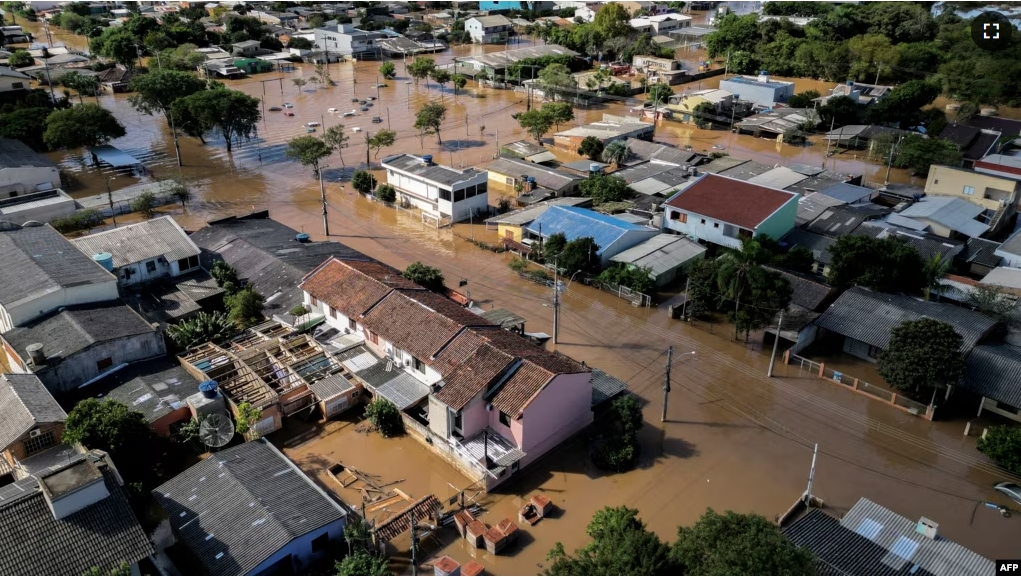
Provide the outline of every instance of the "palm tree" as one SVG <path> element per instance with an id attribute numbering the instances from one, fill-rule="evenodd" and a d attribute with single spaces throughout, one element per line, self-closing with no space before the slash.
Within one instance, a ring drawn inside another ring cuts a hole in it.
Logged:
<path id="1" fill-rule="evenodd" d="M 764 256 L 758 241 L 750 238 L 742 239 L 742 250 L 729 250 L 718 259 L 717 282 L 721 297 L 734 302 L 735 341 L 738 336 L 738 319 L 742 297 L 750 292 L 752 288 L 760 279 L 764 272 L 759 263 Z"/>
<path id="2" fill-rule="evenodd" d="M 622 140 L 616 140 L 606 145 L 603 151 L 603 161 L 620 166 L 627 161 L 630 155 L 630 151 L 626 141 Z"/>
<path id="3" fill-rule="evenodd" d="M 932 290 L 939 290 L 942 285 L 942 280 L 949 274 L 950 266 L 949 260 L 944 260 L 940 254 L 934 254 L 925 262 L 924 267 L 925 283 L 924 292 L 926 300 L 930 300 Z"/>

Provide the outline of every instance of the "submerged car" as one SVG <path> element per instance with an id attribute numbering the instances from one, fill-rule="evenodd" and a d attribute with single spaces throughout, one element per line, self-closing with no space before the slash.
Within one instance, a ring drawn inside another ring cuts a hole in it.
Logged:
<path id="1" fill-rule="evenodd" d="M 382 123 L 383 121 L 383 119 L 382 118 L 377 116 L 378 117 L 373 117 L 371 121 L 374 123 Z"/>
<path id="2" fill-rule="evenodd" d="M 366 106 L 364 106 L 359 109 L 362 111 L 367 111 L 370 109 Z"/>
<path id="3" fill-rule="evenodd" d="M 993 486 L 994 490 L 1003 494 L 1015 502 L 1021 505 L 1021 485 L 1011 482 L 1002 482 Z"/>
<path id="4" fill-rule="evenodd" d="M 284 113 L 285 116 L 289 116 L 291 117 L 295 116 L 294 112 L 286 111 Z"/>
<path id="5" fill-rule="evenodd" d="M 283 108 L 287 108 L 288 109 L 293 108 L 293 104 L 284 102 L 286 103 L 284 103 L 282 104 Z"/>
<path id="6" fill-rule="evenodd" d="M 339 109 L 337 108 L 328 108 L 327 112 L 331 113 L 335 113 L 339 111 Z"/>
<path id="7" fill-rule="evenodd" d="M 276 112 L 282 110 L 281 107 L 274 106 L 267 109 L 270 111 Z"/>
<path id="8" fill-rule="evenodd" d="M 349 111 L 342 114 L 343 117 L 351 117 L 356 115 L 356 113 L 353 109 L 352 111 Z"/>

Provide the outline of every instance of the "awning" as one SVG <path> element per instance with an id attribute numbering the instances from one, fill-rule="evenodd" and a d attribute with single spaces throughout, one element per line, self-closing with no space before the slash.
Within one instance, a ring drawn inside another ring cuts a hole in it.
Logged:
<path id="1" fill-rule="evenodd" d="M 130 155 L 110 145 L 102 145 L 88 149 L 96 157 L 101 161 L 110 165 L 115 168 L 134 166 L 140 166 L 142 162 Z"/>

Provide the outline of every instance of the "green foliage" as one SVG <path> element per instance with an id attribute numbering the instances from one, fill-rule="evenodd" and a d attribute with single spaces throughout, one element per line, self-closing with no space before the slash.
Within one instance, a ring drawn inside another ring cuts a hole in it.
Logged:
<path id="1" fill-rule="evenodd" d="M 716 282 L 720 299 L 734 303 L 733 311 L 728 312 L 728 317 L 735 325 L 735 336 L 743 331 L 747 338 L 751 330 L 759 329 L 769 325 L 780 310 L 784 310 L 789 306 L 792 290 L 786 278 L 774 271 L 764 269 L 761 265 L 769 256 L 755 239 L 743 239 L 741 251 L 728 251 L 717 259 Z"/>
<path id="2" fill-rule="evenodd" d="M 262 418 L 262 410 L 251 405 L 247 400 L 236 406 L 236 413 L 235 417 L 236 425 L 235 429 L 237 433 L 242 435 L 251 440 L 258 438 L 260 436 L 255 427 Z"/>
<path id="3" fill-rule="evenodd" d="M 612 402 L 610 410 L 606 417 L 607 425 L 596 441 L 592 453 L 593 462 L 597 467 L 616 472 L 624 472 L 631 469 L 636 465 L 640 447 L 637 435 L 643 423 L 641 409 L 636 397 L 628 393 Z"/>
<path id="4" fill-rule="evenodd" d="M 57 218 L 51 221 L 50 225 L 59 232 L 63 234 L 80 231 L 88 231 L 95 227 L 100 226 L 103 222 L 103 215 L 96 209 L 91 208 L 81 210 L 67 216 Z"/>
<path id="5" fill-rule="evenodd" d="M 155 210 L 158 205 L 156 195 L 151 191 L 144 191 L 134 198 L 131 202 L 130 207 L 132 212 L 140 212 L 147 218 L 152 218 L 155 214 Z"/>
<path id="6" fill-rule="evenodd" d="M 317 177 L 319 173 L 319 164 L 321 160 L 329 156 L 332 151 L 331 147 L 322 139 L 312 136 L 307 135 L 297 137 L 288 141 L 284 156 L 298 161 L 304 166 L 311 166 L 313 170 L 313 175 Z"/>
<path id="7" fill-rule="evenodd" d="M 792 108 L 809 108 L 813 106 L 813 100 L 820 97 L 821 95 L 817 90 L 808 90 L 796 94 L 788 100 L 787 105 Z"/>
<path id="8" fill-rule="evenodd" d="M 80 443 L 90 449 L 99 449 L 108 452 L 115 457 L 129 454 L 131 449 L 138 447 L 153 436 L 142 413 L 130 410 L 126 405 L 111 399 L 100 400 L 90 397 L 76 404 L 65 420 L 65 425 L 62 441 L 66 443 Z"/>
<path id="9" fill-rule="evenodd" d="M 467 83 L 467 78 L 460 74 L 456 74 L 452 77 L 452 81 L 455 88 L 455 94 L 457 90 L 463 89 Z"/>
<path id="10" fill-rule="evenodd" d="M 578 271 L 595 272 L 601 268 L 600 258 L 598 254 L 600 249 L 592 237 L 580 237 L 566 243 L 557 258 L 556 265 L 568 278 Z"/>
<path id="11" fill-rule="evenodd" d="M 182 98 L 206 89 L 205 81 L 188 72 L 173 70 L 156 70 L 148 73 L 136 76 L 131 80 L 129 87 L 134 94 L 128 98 L 130 103 L 139 111 L 146 114 L 152 115 L 158 112 L 166 113 L 177 99 Z"/>
<path id="12" fill-rule="evenodd" d="M 416 262 L 408 265 L 402 273 L 403 277 L 432 291 L 437 292 L 443 292 L 445 288 L 444 285 L 444 277 L 439 269 L 424 264 L 417 260 Z"/>
<path id="13" fill-rule="evenodd" d="M 541 109 L 534 109 L 517 114 L 513 116 L 524 130 L 538 142 L 541 143 L 542 137 L 549 131 L 553 124 L 552 116 L 547 112 Z"/>
<path id="14" fill-rule="evenodd" d="M 542 244 L 543 252 L 542 256 L 546 262 L 553 262 L 563 251 L 567 243 L 566 234 L 559 232 L 551 235 L 544 240 Z"/>
<path id="15" fill-rule="evenodd" d="M 310 50 L 314 47 L 312 41 L 305 38 L 295 36 L 290 38 L 288 42 L 287 47 L 299 50 Z"/>
<path id="16" fill-rule="evenodd" d="M 378 187 L 375 192 L 375 196 L 380 200 L 387 203 L 394 203 L 397 198 L 397 192 L 395 186 L 388 184 L 383 184 Z"/>
<path id="17" fill-rule="evenodd" d="M 673 89 L 667 84 L 661 83 L 657 83 L 648 88 L 648 101 L 655 103 L 666 103 L 669 97 L 674 94 Z"/>
<path id="18" fill-rule="evenodd" d="M 437 83 L 442 87 L 445 84 L 451 80 L 452 76 L 448 70 L 439 68 L 435 68 L 431 70 L 429 76 Z"/>
<path id="19" fill-rule="evenodd" d="M 560 124 L 568 123 L 575 119 L 573 107 L 570 103 L 564 102 L 550 102 L 542 105 L 541 112 L 547 115 L 558 132 Z"/>
<path id="20" fill-rule="evenodd" d="M 560 64 L 550 64 L 540 71 L 538 75 L 538 86 L 543 91 L 544 95 L 551 98 L 555 102 L 558 96 L 562 97 L 571 94 L 577 90 L 577 81 L 571 74 L 571 70 L 566 65 Z"/>
<path id="21" fill-rule="evenodd" d="M 168 326 L 167 334 L 179 348 L 185 349 L 208 342 L 221 343 L 232 337 L 237 333 L 237 329 L 225 313 L 218 311 L 211 313 L 201 311 L 194 316 L 175 325 Z"/>
<path id="22" fill-rule="evenodd" d="M 715 290 L 717 271 L 716 260 L 700 259 L 691 264 L 689 271 L 689 275 L 686 312 L 691 318 L 698 318 L 716 309 L 717 299 L 715 295 Z"/>
<path id="23" fill-rule="evenodd" d="M 396 143 L 397 135 L 396 131 L 386 129 L 382 129 L 368 139 L 368 144 L 369 148 L 375 151 L 373 157 L 377 157 L 382 148 L 391 146 Z"/>
<path id="24" fill-rule="evenodd" d="M 185 43 L 178 46 L 162 51 L 160 55 L 160 61 L 163 68 L 171 70 L 184 71 L 191 71 L 196 69 L 201 63 L 205 61 L 205 55 L 197 51 L 197 45 L 189 43 Z"/>
<path id="25" fill-rule="evenodd" d="M 670 548 L 638 518 L 638 510 L 622 507 L 606 507 L 596 512 L 586 530 L 592 541 L 576 551 L 573 556 L 566 553 L 562 544 L 558 542 L 546 556 L 547 560 L 553 562 L 543 571 L 545 575 L 569 576 L 582 575 L 681 575 L 680 567 L 676 567 L 670 559 Z"/>
<path id="26" fill-rule="evenodd" d="M 354 173 L 352 179 L 352 186 L 359 192 L 363 194 L 369 194 L 376 186 L 377 182 L 374 176 L 367 171 L 359 170 Z"/>
<path id="27" fill-rule="evenodd" d="M 940 95 L 941 89 L 940 85 L 935 82 L 919 80 L 911 80 L 897 87 L 894 91 L 870 108 L 866 119 L 871 123 L 884 124 L 896 124 L 901 128 L 907 128 L 917 125 L 920 119 L 921 108 L 930 104 Z"/>
<path id="28" fill-rule="evenodd" d="M 602 281 L 610 282 L 619 285 L 624 286 L 641 293 L 648 294 L 655 288 L 655 283 L 651 276 L 651 268 L 647 267 L 636 267 L 630 266 L 624 263 L 617 263 L 612 266 L 601 273 L 598 278 Z"/>
<path id="29" fill-rule="evenodd" d="M 1016 328 L 1020 323 L 1015 301 L 998 287 L 981 284 L 971 288 L 967 298 L 967 304 L 994 317 L 999 322 L 1011 328 Z"/>
<path id="30" fill-rule="evenodd" d="M 618 167 L 625 163 L 630 157 L 631 153 L 625 140 L 615 140 L 606 145 L 602 154 L 603 161 L 609 163 L 617 165 Z"/>
<path id="31" fill-rule="evenodd" d="M 721 515 L 709 508 L 692 527 L 679 527 L 677 539 L 671 548 L 670 557 L 675 565 L 683 568 L 686 575 L 811 575 L 817 572 L 814 556 L 807 550 L 796 546 L 782 534 L 777 524 L 755 514 L 741 514 L 728 511 Z"/>
<path id="32" fill-rule="evenodd" d="M 98 94 L 100 83 L 97 76 L 89 75 L 84 75 L 77 71 L 71 71 L 64 75 L 60 80 L 63 85 L 76 91 L 81 104 L 83 95 L 94 96 Z"/>
<path id="33" fill-rule="evenodd" d="M 262 311 L 265 299 L 249 284 L 234 293 L 224 296 L 224 302 L 231 320 L 242 329 L 254 324 L 262 319 Z"/>
<path id="34" fill-rule="evenodd" d="M 943 259 L 943 255 L 937 254 L 932 254 L 930 258 L 924 261 L 923 271 L 924 277 L 924 285 L 923 290 L 926 300 L 930 300 L 932 291 L 941 289 L 943 279 L 949 274 L 951 267 L 951 259 Z"/>
<path id="35" fill-rule="evenodd" d="M 325 129 L 322 139 L 331 150 L 337 150 L 343 165 L 343 160 L 341 152 L 346 147 L 349 137 L 345 132 L 345 126 L 338 124 Z"/>
<path id="36" fill-rule="evenodd" d="M 904 138 L 896 149 L 892 164 L 898 168 L 907 168 L 920 175 L 928 174 L 930 166 L 935 164 L 951 166 L 960 166 L 962 159 L 962 154 L 958 146 L 952 142 L 935 138 L 928 138 L 915 134 L 910 134 Z"/>
<path id="37" fill-rule="evenodd" d="M 294 307 L 287 312 L 292 315 L 297 316 L 301 316 L 306 314 L 310 312 L 308 308 L 303 304 L 299 304 Z"/>
<path id="38" fill-rule="evenodd" d="M 88 576 L 122 576 L 126 577 L 131 575 L 131 566 L 125 561 L 121 561 L 119 564 L 106 570 L 102 570 L 97 566 L 92 566 L 82 574 Z"/>
<path id="39" fill-rule="evenodd" d="M 693 120 L 698 128 L 711 128 L 712 120 L 717 114 L 716 106 L 712 103 L 708 102 L 701 102 L 694 107 L 692 111 Z"/>
<path id="40" fill-rule="evenodd" d="M 528 263 L 525 259 L 514 257 L 508 262 L 508 267 L 513 271 L 517 273 L 522 273 L 528 269 Z"/>
<path id="41" fill-rule="evenodd" d="M 211 269 L 210 274 L 216 282 L 219 287 L 224 289 L 228 296 L 234 293 L 241 284 L 236 270 L 230 265 L 224 261 L 216 261 Z M 235 290 L 226 290 L 232 286 Z"/>
<path id="42" fill-rule="evenodd" d="M 13 68 L 18 68 L 34 65 L 34 59 L 28 51 L 20 49 L 14 51 L 8 59 L 8 65 Z"/>
<path id="43" fill-rule="evenodd" d="M 340 561 L 336 563 L 335 567 L 336 575 L 341 576 L 389 576 L 393 575 L 389 567 L 389 560 L 387 557 L 375 555 L 361 548 L 346 556 Z"/>
<path id="44" fill-rule="evenodd" d="M 92 147 L 107 143 L 111 140 L 126 135 L 124 128 L 111 112 L 96 104 L 86 103 L 66 109 L 52 112 L 46 119 L 46 130 L 43 134 L 43 140 L 50 148 L 57 149 L 63 148 L 72 149 L 83 147 Z"/>
<path id="45" fill-rule="evenodd" d="M 582 142 L 577 151 L 579 155 L 585 156 L 591 160 L 595 161 L 600 160 L 604 147 L 600 139 L 593 136 L 587 136 Z"/>
<path id="46" fill-rule="evenodd" d="M 977 441 L 976 448 L 1002 467 L 1016 474 L 1021 474 L 1021 427 L 1006 425 L 995 425 L 989 428 L 988 433 Z"/>
<path id="47" fill-rule="evenodd" d="M 365 416 L 369 419 L 370 423 L 377 429 L 384 438 L 389 438 L 404 435 L 404 426 L 400 411 L 393 403 L 386 399 L 381 397 L 377 397 L 366 406 Z"/>
<path id="48" fill-rule="evenodd" d="M 396 71 L 395 66 L 393 62 L 387 61 L 382 64 L 379 69 L 379 74 L 386 79 L 391 80 L 396 77 Z"/>
<path id="49" fill-rule="evenodd" d="M 839 289 L 857 285 L 863 286 L 879 292 L 902 293 L 921 293 L 924 282 L 924 263 L 916 249 L 899 238 L 888 238 L 882 239 L 859 235 L 846 235 L 841 237 L 830 247 L 831 259 L 828 281 Z"/>
<path id="50" fill-rule="evenodd" d="M 832 126 L 839 127 L 858 123 L 859 108 L 857 103 L 854 99 L 847 96 L 837 96 L 829 99 L 824 106 L 819 107 L 818 112 L 823 125 L 827 127 Z"/>
<path id="51" fill-rule="evenodd" d="M 961 351 L 963 339 L 950 324 L 929 318 L 922 318 L 916 321 L 906 321 L 892 331 L 888 347 L 879 356 L 878 372 L 892 386 L 907 392 L 925 401 L 930 389 L 956 384 L 964 369 L 964 357 Z"/>
<path id="52" fill-rule="evenodd" d="M 786 16 L 811 17 L 817 17 L 825 15 L 833 10 L 833 5 L 827 2 L 801 1 L 772 1 L 763 5 L 763 15 Z"/>
<path id="53" fill-rule="evenodd" d="M 234 141 L 243 138 L 250 138 L 256 129 L 256 125 L 262 117 L 260 110 L 260 100 L 242 92 L 221 87 L 211 90 L 203 90 L 177 100 L 172 104 L 173 112 L 179 116 L 183 115 L 195 120 L 202 132 L 216 130 L 225 141 L 227 151 L 231 152 Z"/>
<path id="54" fill-rule="evenodd" d="M 414 79 L 416 84 L 420 81 L 418 80 L 427 79 L 436 66 L 434 59 L 419 56 L 414 58 L 413 62 L 407 65 L 406 69 L 409 75 Z"/>
<path id="55" fill-rule="evenodd" d="M 134 68 L 139 57 L 139 53 L 136 45 L 140 40 L 125 26 L 112 26 L 104 29 L 102 33 L 97 37 L 92 38 L 89 42 L 90 47 L 93 52 L 111 59 L 129 68 Z"/>
<path id="56" fill-rule="evenodd" d="M 623 178 L 596 172 L 582 180 L 579 189 L 581 195 L 591 197 L 596 204 L 601 204 L 621 201 L 632 197 L 634 193 Z"/>
<path id="57" fill-rule="evenodd" d="M 43 138 L 46 127 L 46 120 L 51 110 L 44 107 L 25 107 L 17 109 L 5 114 L 0 115 L 0 138 L 8 138 L 20 140 L 36 151 L 46 151 L 48 148 Z"/>
<path id="58" fill-rule="evenodd" d="M 419 131 L 420 139 L 430 134 L 435 134 L 437 138 L 437 142 L 442 144 L 440 133 L 441 126 L 446 113 L 446 107 L 439 103 L 431 102 L 422 106 L 417 113 L 414 128 Z"/>

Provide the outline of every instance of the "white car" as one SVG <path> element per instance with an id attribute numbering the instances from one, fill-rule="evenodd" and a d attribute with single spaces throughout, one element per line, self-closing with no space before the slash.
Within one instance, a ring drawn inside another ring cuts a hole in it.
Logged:
<path id="1" fill-rule="evenodd" d="M 306 127 L 312 128 L 321 126 L 320 125 L 320 123 L 315 121 L 311 121 L 313 122 L 308 122 L 306 123 Z"/>
<path id="2" fill-rule="evenodd" d="M 284 102 L 282 105 L 283 108 L 287 108 L 288 109 L 293 108 L 293 104 Z"/>
<path id="3" fill-rule="evenodd" d="M 337 108 L 330 108 L 326 111 L 330 113 L 335 113 L 339 111 L 339 109 Z"/>
<path id="4" fill-rule="evenodd" d="M 353 130 L 351 131 L 356 132 L 361 132 L 361 128 L 359 127 L 355 127 L 351 129 Z"/>
<path id="5" fill-rule="evenodd" d="M 351 117 L 356 115 L 356 112 L 352 110 L 353 111 L 346 112 L 341 115 L 344 117 Z"/>

